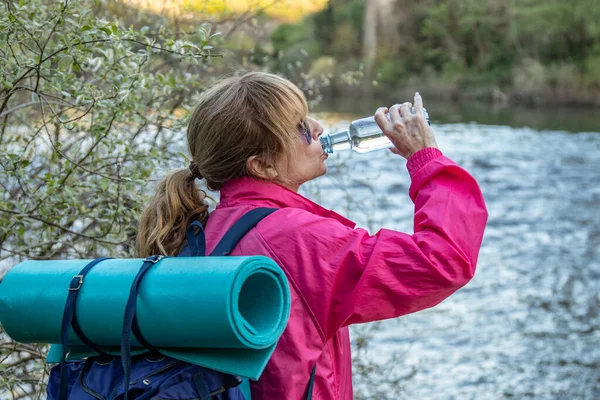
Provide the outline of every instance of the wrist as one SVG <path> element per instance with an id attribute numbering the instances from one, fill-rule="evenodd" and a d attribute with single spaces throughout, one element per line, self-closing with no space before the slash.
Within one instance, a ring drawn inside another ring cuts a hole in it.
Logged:
<path id="1" fill-rule="evenodd" d="M 419 170 L 429 162 L 443 155 L 439 149 L 435 147 L 427 147 L 417 151 L 410 156 L 409 157 L 407 163 L 407 168 L 411 177 L 412 178 L 417 172 Z"/>

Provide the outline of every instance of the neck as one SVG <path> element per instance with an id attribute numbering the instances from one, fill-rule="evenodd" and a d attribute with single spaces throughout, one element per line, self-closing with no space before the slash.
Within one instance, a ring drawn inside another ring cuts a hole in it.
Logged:
<path id="1" fill-rule="evenodd" d="M 289 182 L 284 182 L 276 181 L 276 183 L 292 191 L 297 193 L 301 184 L 296 184 Z"/>

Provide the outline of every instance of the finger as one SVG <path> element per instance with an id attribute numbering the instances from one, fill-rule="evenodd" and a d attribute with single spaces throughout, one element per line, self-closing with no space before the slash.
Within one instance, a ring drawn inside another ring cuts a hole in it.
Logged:
<path id="1" fill-rule="evenodd" d="M 399 109 L 400 109 L 401 105 L 399 104 L 394 104 L 394 105 L 390 107 L 389 112 L 390 120 L 392 124 L 393 124 L 397 123 L 401 121 L 401 117 Z"/>
<path id="2" fill-rule="evenodd" d="M 375 120 L 379 126 L 382 130 L 386 130 L 391 128 L 391 124 L 389 119 L 387 115 L 389 111 L 390 110 L 386 107 L 379 107 L 376 112 L 374 116 Z"/>
<path id="3" fill-rule="evenodd" d="M 393 147 L 388 149 L 394 154 L 400 154 L 398 150 L 396 149 L 398 148 Z"/>
<path id="4" fill-rule="evenodd" d="M 423 100 L 419 93 L 420 92 L 416 92 L 414 98 L 414 113 L 419 116 L 424 116 Z"/>
<path id="5" fill-rule="evenodd" d="M 400 107 L 400 114 L 402 117 L 406 117 L 410 116 L 411 112 L 412 104 L 409 102 L 404 102 Z"/>

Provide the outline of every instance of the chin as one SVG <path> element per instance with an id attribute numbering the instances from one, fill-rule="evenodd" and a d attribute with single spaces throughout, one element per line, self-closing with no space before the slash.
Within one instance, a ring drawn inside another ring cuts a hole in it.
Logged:
<path id="1" fill-rule="evenodd" d="M 322 176 L 326 174 L 327 172 L 327 165 L 323 163 L 322 169 L 321 170 L 318 176 Z"/>

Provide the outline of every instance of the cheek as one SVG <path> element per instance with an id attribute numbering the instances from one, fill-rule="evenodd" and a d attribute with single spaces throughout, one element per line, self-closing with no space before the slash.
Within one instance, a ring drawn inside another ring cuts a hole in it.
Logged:
<path id="1" fill-rule="evenodd" d="M 315 143 L 315 140 L 309 145 L 303 141 L 298 140 L 298 143 L 303 145 L 295 148 L 295 153 L 288 166 L 288 171 L 290 176 L 297 180 L 304 181 L 312 179 L 316 176 L 320 176 L 326 172 L 326 168 L 322 154 L 323 152 L 320 143 Z"/>
<path id="2" fill-rule="evenodd" d="M 320 156 L 321 155 L 323 154 L 323 149 L 321 145 L 319 140 L 317 139 L 318 140 L 313 140 L 310 147 L 312 153 Z"/>

